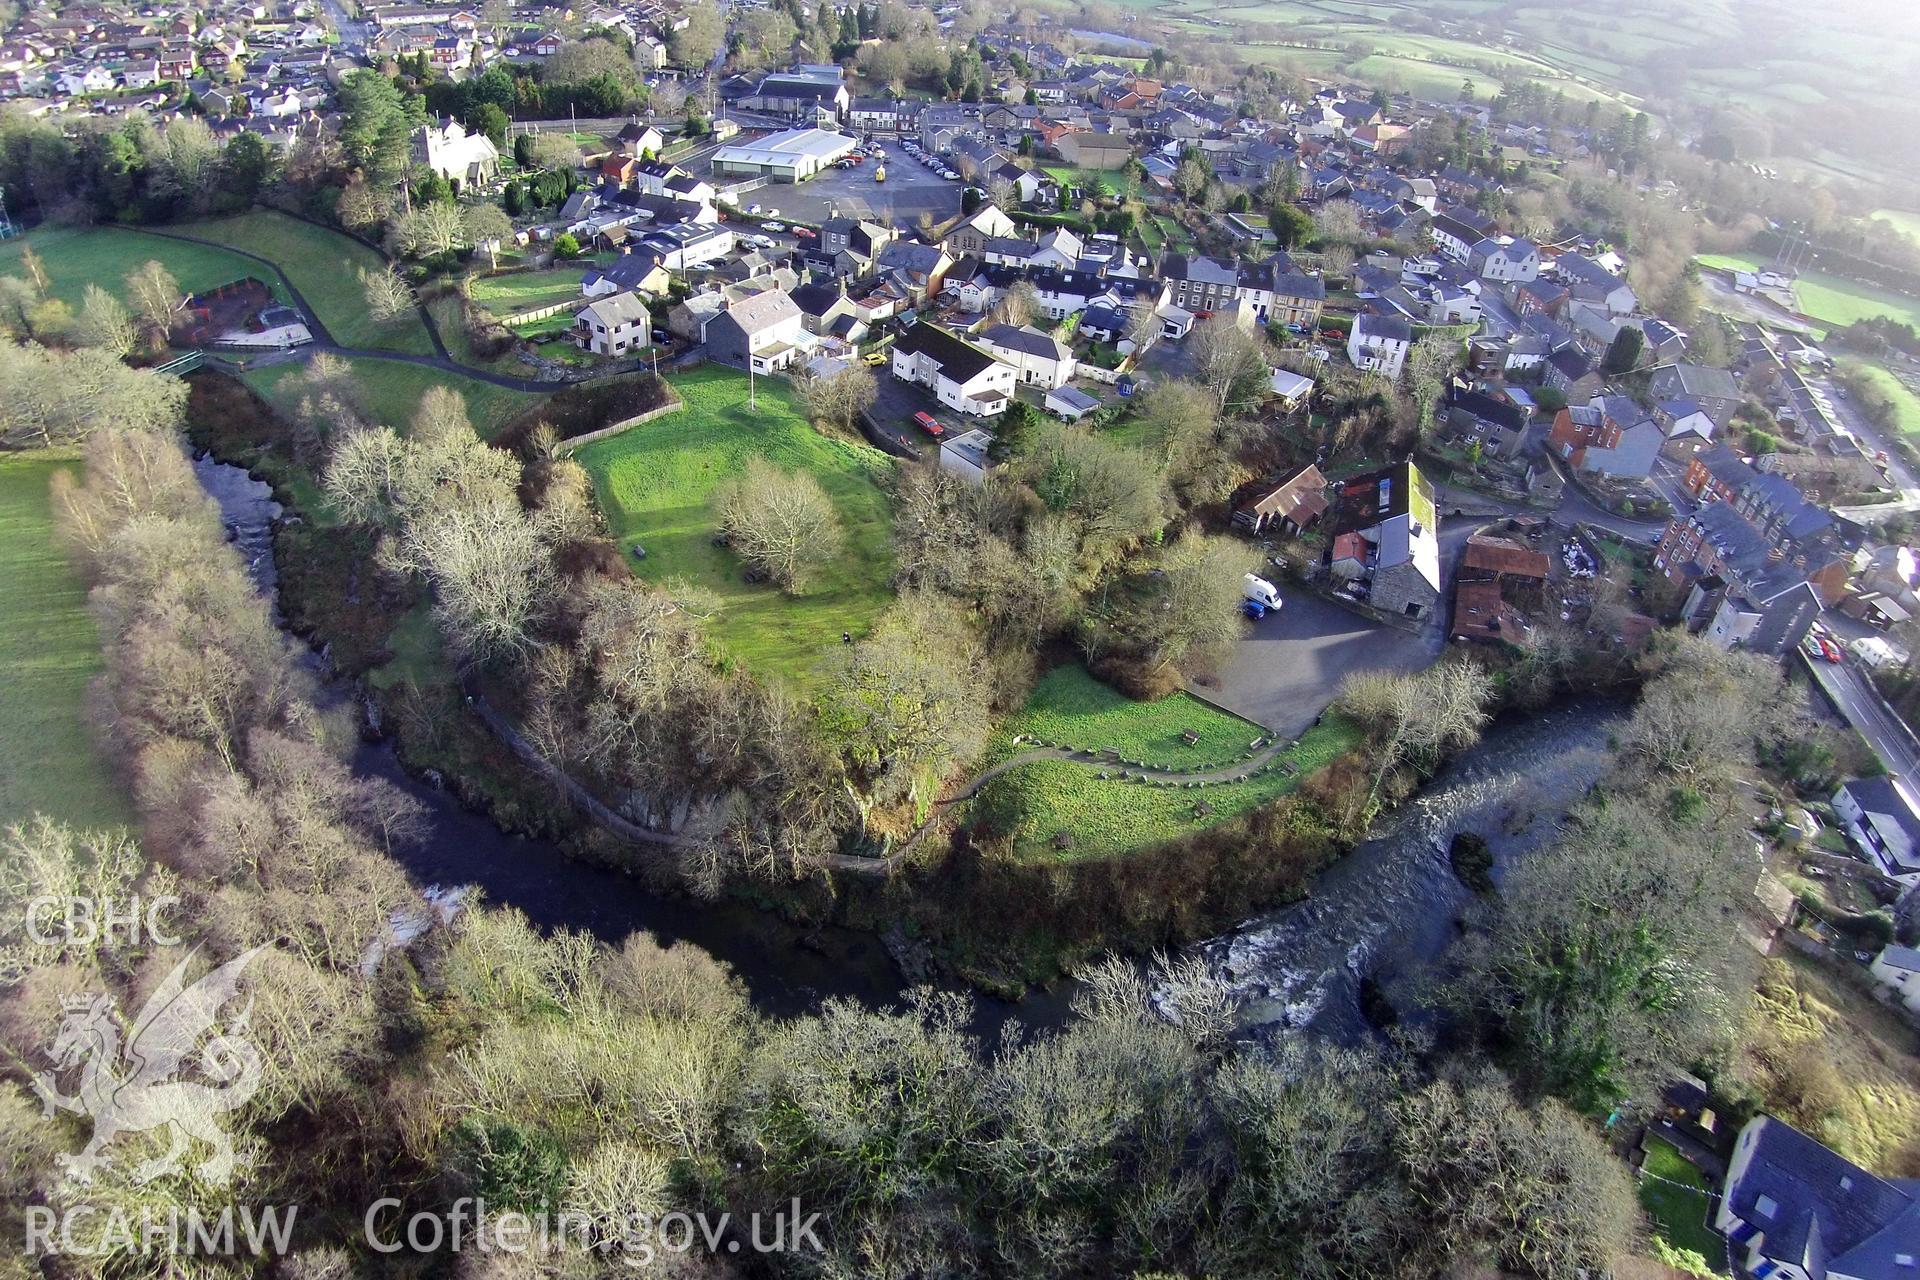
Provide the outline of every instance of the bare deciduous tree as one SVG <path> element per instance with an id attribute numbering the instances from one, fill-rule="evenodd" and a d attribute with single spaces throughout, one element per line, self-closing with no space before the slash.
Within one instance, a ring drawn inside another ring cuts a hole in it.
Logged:
<path id="1" fill-rule="evenodd" d="M 125 358 L 139 342 L 140 327 L 124 303 L 95 284 L 89 283 L 85 289 L 78 333 L 82 343 L 108 352 L 118 358 Z"/>
<path id="2" fill-rule="evenodd" d="M 150 260 L 128 274 L 125 280 L 128 295 L 135 313 L 153 336 L 163 338 L 170 328 L 175 313 L 184 298 L 181 289 L 172 274 L 158 260 Z"/>
<path id="3" fill-rule="evenodd" d="M 746 563 L 763 571 L 788 594 L 800 594 L 819 568 L 837 554 L 843 537 L 838 514 L 825 490 L 813 476 L 803 472 L 784 472 L 763 459 L 751 460 L 743 475 L 726 487 L 717 500 L 720 527 L 730 548 Z"/>
<path id="4" fill-rule="evenodd" d="M 859 415 L 877 400 L 877 386 L 872 369 L 857 361 L 826 377 L 810 377 L 801 382 L 799 389 L 810 418 L 816 422 L 851 431 Z"/>
<path id="5" fill-rule="evenodd" d="M 413 307 L 412 289 L 395 268 L 390 265 L 379 269 L 358 268 L 358 273 L 369 314 L 377 321 L 387 323 L 411 314 Z"/>

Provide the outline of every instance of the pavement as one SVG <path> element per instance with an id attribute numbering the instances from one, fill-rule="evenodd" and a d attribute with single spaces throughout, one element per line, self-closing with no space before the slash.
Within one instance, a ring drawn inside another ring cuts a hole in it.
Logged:
<path id="1" fill-rule="evenodd" d="M 1283 608 L 1249 624 L 1249 632 L 1216 680 L 1199 686 L 1197 691 L 1205 698 L 1287 739 L 1308 729 L 1337 694 L 1347 675 L 1360 671 L 1413 672 L 1429 666 L 1445 648 L 1440 628 L 1430 627 L 1418 634 L 1374 622 L 1296 586 L 1283 591 Z"/>
<path id="2" fill-rule="evenodd" d="M 1865 675 L 1851 659 L 1839 664 L 1807 658 L 1803 651 L 1796 650 L 1816 684 L 1840 713 L 1863 737 L 1890 774 L 1909 779 L 1920 776 L 1920 741 L 1891 711 L 1872 688 Z"/>
<path id="3" fill-rule="evenodd" d="M 914 160 L 895 144 L 887 144 L 887 182 L 874 182 L 875 161 L 850 168 L 832 168 L 810 180 L 795 184 L 771 183 L 743 197 L 749 203 L 759 203 L 764 209 L 779 208 L 781 218 L 817 224 L 833 216 L 870 217 L 884 224 L 913 229 L 922 213 L 930 213 L 936 221 L 945 221 L 958 213 L 963 184 L 943 179 Z"/>

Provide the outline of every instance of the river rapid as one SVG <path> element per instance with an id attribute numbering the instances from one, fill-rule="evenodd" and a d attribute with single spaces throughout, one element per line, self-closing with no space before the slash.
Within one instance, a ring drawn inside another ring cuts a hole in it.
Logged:
<path id="1" fill-rule="evenodd" d="M 1451 870 L 1447 849 L 1454 833 L 1472 830 L 1490 841 L 1497 882 L 1516 862 L 1552 838 L 1560 815 L 1605 771 L 1608 736 L 1625 715 L 1618 705 L 1585 704 L 1494 727 L 1485 740 L 1450 763 L 1418 797 L 1385 819 L 1378 832 L 1321 875 L 1305 901 L 1262 915 L 1190 948 L 1239 1004 L 1248 1030 L 1267 1035 L 1303 1031 L 1348 1041 L 1368 1034 L 1360 1003 L 1361 980 L 1371 978 L 1398 1010 L 1418 1007 L 1421 983 L 1436 970 L 1471 896 Z M 627 874 L 572 859 L 550 842 L 509 835 L 444 791 L 406 773 L 389 744 L 362 744 L 351 761 L 358 771 L 386 779 L 418 801 L 427 813 L 426 834 L 392 853 L 437 904 L 460 892 L 520 910 L 539 927 L 578 929 L 615 944 L 636 930 L 698 946 L 723 961 L 744 981 L 757 1008 L 774 1016 L 793 1016 L 840 996 L 874 1008 L 899 1003 L 905 985 L 878 939 L 839 927 L 799 930 L 744 902 L 705 903 L 653 892 Z M 194 465 L 257 584 L 279 610 L 271 534 L 282 513 L 268 486 L 237 467 L 202 456 Z M 1056 988 L 1011 1003 L 978 996 L 975 1030 L 990 1038 L 1009 1022 L 1030 1029 L 1058 1025 L 1068 1017 L 1069 990 Z M 327 689 L 342 700 L 357 695 L 333 681 Z M 314 654 L 313 668 L 326 680 L 325 664 Z"/>

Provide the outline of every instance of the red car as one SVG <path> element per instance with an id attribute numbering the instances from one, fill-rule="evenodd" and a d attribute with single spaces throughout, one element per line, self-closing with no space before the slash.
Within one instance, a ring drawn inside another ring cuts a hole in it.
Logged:
<path id="1" fill-rule="evenodd" d="M 937 439 L 944 435 L 944 426 L 935 418 L 924 412 L 919 412 L 914 415 L 913 422 L 929 435 Z"/>
<path id="2" fill-rule="evenodd" d="M 812 239 L 817 238 L 818 234 L 815 230 L 805 227 L 797 226 L 793 228 L 793 235 L 799 239 Z"/>
<path id="3" fill-rule="evenodd" d="M 1839 664 L 1844 660 L 1841 650 L 1830 641 L 1823 637 L 1817 637 L 1816 641 L 1824 658 L 1831 664 Z"/>

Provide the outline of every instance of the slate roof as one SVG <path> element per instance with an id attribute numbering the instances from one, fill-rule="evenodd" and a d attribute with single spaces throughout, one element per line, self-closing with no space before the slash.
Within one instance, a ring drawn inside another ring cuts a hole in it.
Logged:
<path id="1" fill-rule="evenodd" d="M 1920 1204 L 1912 1190 L 1872 1175 L 1779 1119 L 1764 1115 L 1752 1122 L 1740 1141 L 1752 1144 L 1746 1168 L 1727 1188 L 1728 1207 L 1740 1219 L 1764 1235 L 1764 1255 L 1801 1266 L 1816 1280 L 1835 1274 L 1878 1280 L 1913 1274 L 1912 1258 L 1920 1257 Z"/>
<path id="2" fill-rule="evenodd" d="M 993 325 L 980 334 L 981 339 L 993 346 L 1054 360 L 1065 360 L 1069 354 L 1067 348 L 1052 336 L 1029 327 L 1002 323 Z"/>
<path id="3" fill-rule="evenodd" d="M 990 354 L 944 329 L 930 323 L 923 322 L 913 326 L 895 342 L 894 350 L 927 355 L 939 365 L 942 375 L 963 385 L 997 362 Z"/>

